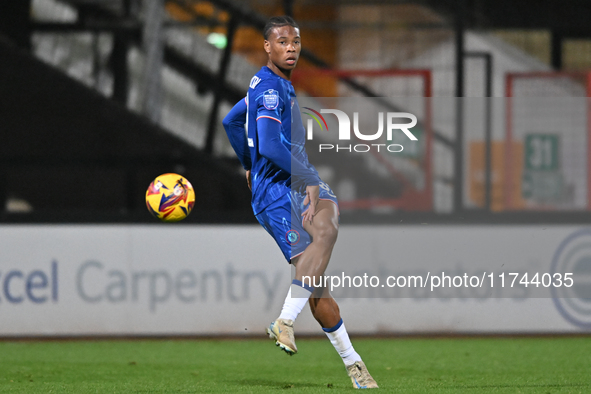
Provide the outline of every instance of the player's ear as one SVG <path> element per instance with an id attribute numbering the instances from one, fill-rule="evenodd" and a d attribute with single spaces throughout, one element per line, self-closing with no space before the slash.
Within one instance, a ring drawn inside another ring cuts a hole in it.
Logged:
<path id="1" fill-rule="evenodd" d="M 270 54 L 271 49 L 270 48 L 270 42 L 267 40 L 265 40 L 264 43 L 264 48 L 267 54 Z"/>

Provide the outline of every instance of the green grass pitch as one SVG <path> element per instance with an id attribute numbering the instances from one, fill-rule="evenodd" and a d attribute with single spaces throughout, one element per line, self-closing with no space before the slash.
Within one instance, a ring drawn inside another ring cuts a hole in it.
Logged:
<path id="1" fill-rule="evenodd" d="M 353 390 L 340 359 L 327 339 L 313 339 L 299 338 L 298 343 L 299 353 L 291 358 L 276 348 L 270 340 L 180 340 L 0 341 L 0 393 L 175 393 L 294 392 L 327 393 Z M 379 392 L 422 393 L 591 393 L 591 337 L 564 337 L 538 338 L 371 339 L 353 338 L 354 344 L 380 386 Z"/>

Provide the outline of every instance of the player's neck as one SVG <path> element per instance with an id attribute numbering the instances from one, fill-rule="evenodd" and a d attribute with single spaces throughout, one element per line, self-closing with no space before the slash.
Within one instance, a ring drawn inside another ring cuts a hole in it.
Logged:
<path id="1" fill-rule="evenodd" d="M 267 66 L 272 72 L 285 79 L 289 81 L 290 81 L 291 77 L 292 70 L 286 70 L 282 69 L 275 65 L 272 61 L 268 61 Z"/>

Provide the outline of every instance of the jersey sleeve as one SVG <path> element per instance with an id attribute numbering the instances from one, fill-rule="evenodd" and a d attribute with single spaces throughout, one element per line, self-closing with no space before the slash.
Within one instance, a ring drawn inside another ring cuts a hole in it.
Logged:
<path id="1" fill-rule="evenodd" d="M 297 187 L 301 185 L 306 186 L 312 186 L 319 185 L 320 180 L 316 172 L 307 167 L 300 161 L 294 157 L 290 151 L 281 141 L 281 125 L 270 118 L 266 117 L 260 117 L 257 124 L 259 147 L 259 153 L 268 160 L 292 176 L 292 186 Z"/>
<path id="2" fill-rule="evenodd" d="M 250 105 L 256 105 L 256 121 L 263 118 L 271 119 L 281 124 L 282 114 L 285 109 L 285 104 L 283 101 L 283 87 L 273 79 L 265 79 L 254 90 L 251 99 L 254 98 L 254 102 Z"/>
<path id="3" fill-rule="evenodd" d="M 261 155 L 292 176 L 292 186 L 299 187 L 300 185 L 309 186 L 319 185 L 320 180 L 316 172 L 309 168 L 302 162 L 296 158 L 288 148 L 281 141 L 283 127 L 291 127 L 291 125 L 282 125 L 282 117 L 283 111 L 291 110 L 291 103 L 284 101 L 282 97 L 286 96 L 282 90 L 283 88 L 280 84 L 272 80 L 263 81 L 254 91 L 255 103 L 257 110 L 256 115 L 258 148 Z"/>
<path id="4" fill-rule="evenodd" d="M 252 165 L 249 148 L 247 143 L 247 139 L 245 131 L 245 127 L 247 112 L 247 108 L 246 97 L 237 103 L 230 111 L 223 120 L 223 125 L 230 142 L 240 161 L 245 170 L 250 170 Z"/>

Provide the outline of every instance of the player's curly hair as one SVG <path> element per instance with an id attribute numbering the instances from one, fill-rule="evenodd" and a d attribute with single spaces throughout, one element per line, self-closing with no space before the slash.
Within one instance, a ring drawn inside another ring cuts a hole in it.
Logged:
<path id="1" fill-rule="evenodd" d="M 298 24 L 294 20 L 294 19 L 288 16 L 274 16 L 269 19 L 265 26 L 263 30 L 264 39 L 267 41 L 272 30 L 276 27 L 287 26 L 291 26 L 295 28 L 299 28 Z"/>

